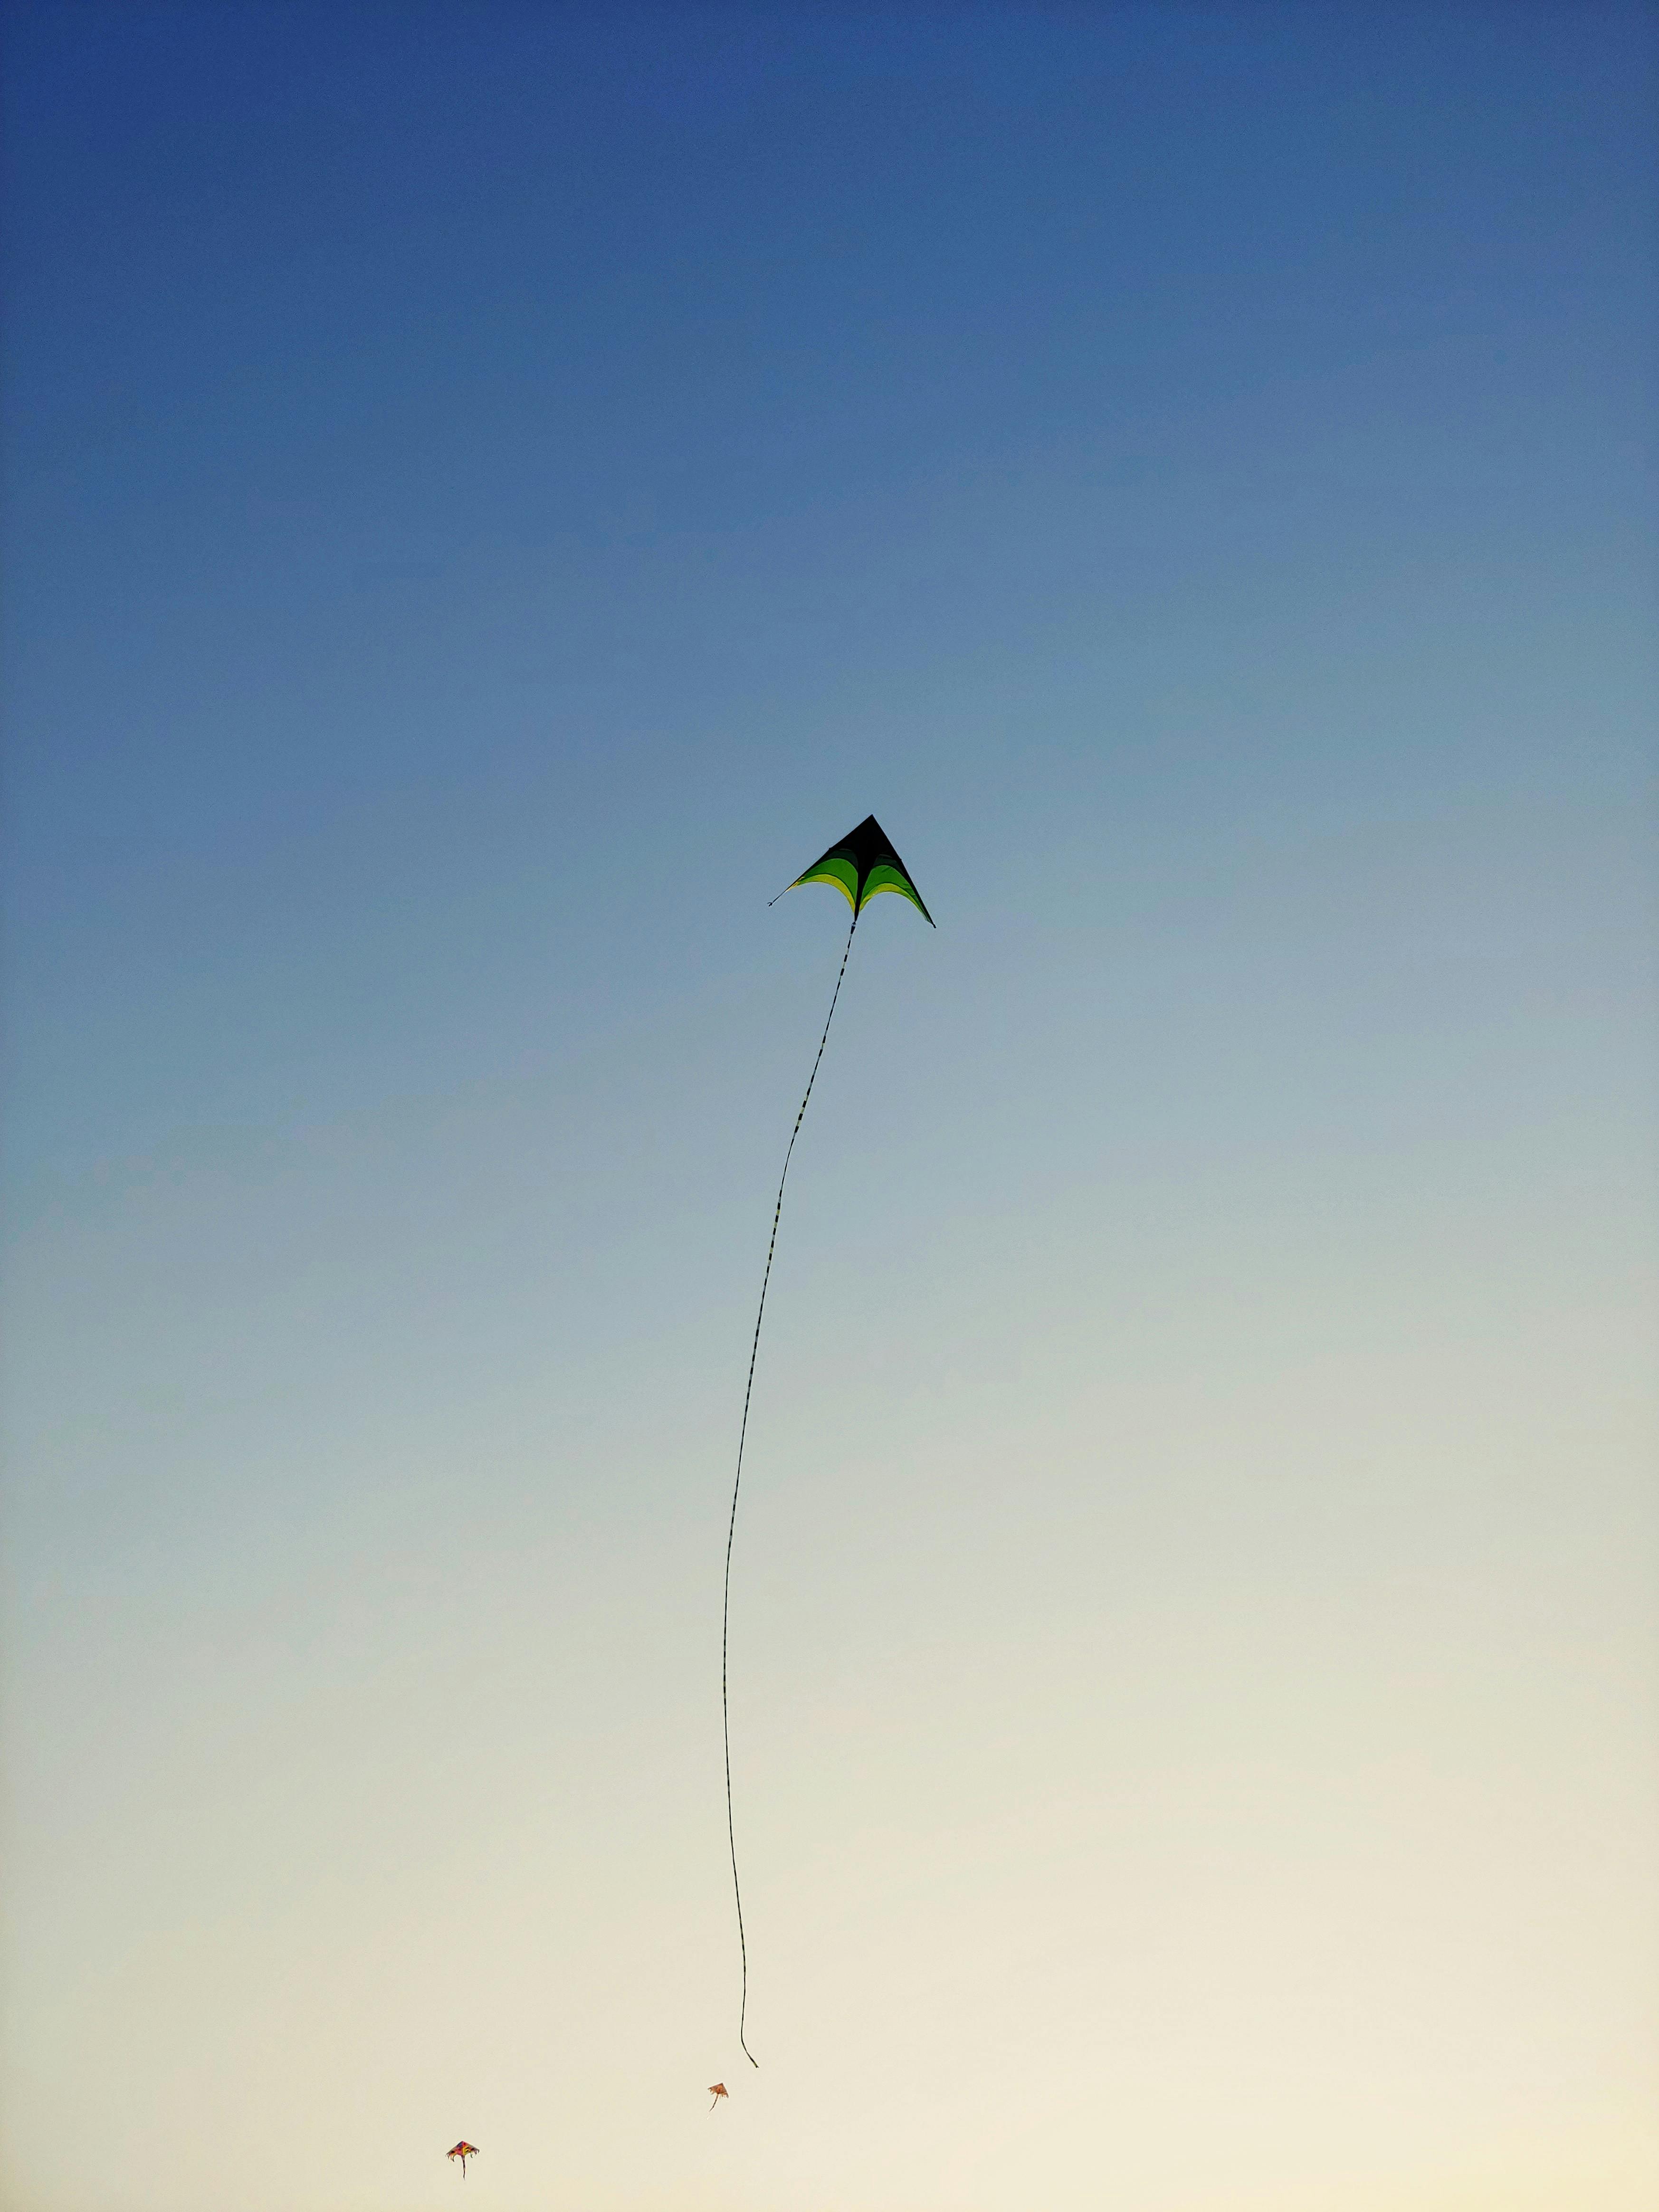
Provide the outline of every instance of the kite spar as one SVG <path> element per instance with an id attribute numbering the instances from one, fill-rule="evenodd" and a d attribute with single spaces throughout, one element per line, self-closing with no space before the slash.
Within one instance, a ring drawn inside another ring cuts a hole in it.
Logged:
<path id="1" fill-rule="evenodd" d="M 835 885 L 848 900 L 852 918 L 824 1027 L 788 1144 L 781 1176 L 750 1352 L 738 1451 L 726 1557 L 722 1630 L 722 1709 L 729 1841 L 742 1969 L 738 2043 L 752 2065 L 758 2066 L 745 2042 L 747 1964 L 732 1797 L 727 1665 L 732 1553 L 746 1431 L 760 1335 L 789 1165 L 825 1048 L 860 915 L 872 897 L 889 891 L 909 899 L 932 927 L 935 926 L 898 854 L 872 814 L 786 888 L 818 883 Z"/>

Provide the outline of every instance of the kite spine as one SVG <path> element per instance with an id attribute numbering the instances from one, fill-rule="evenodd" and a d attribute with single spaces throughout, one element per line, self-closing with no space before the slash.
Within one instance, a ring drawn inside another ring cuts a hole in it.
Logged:
<path id="1" fill-rule="evenodd" d="M 746 1431 L 760 1335 L 789 1165 L 823 1054 L 847 966 L 859 915 L 855 906 L 828 1015 L 787 1151 L 781 1176 L 750 1352 L 737 1458 L 726 1557 L 722 1627 L 721 1690 L 728 1836 L 738 1930 L 742 1974 L 738 2043 L 753 2067 L 757 2065 L 744 2040 L 747 1983 L 746 1948 L 737 1858 L 732 1791 L 727 1667 L 731 1565 Z"/>

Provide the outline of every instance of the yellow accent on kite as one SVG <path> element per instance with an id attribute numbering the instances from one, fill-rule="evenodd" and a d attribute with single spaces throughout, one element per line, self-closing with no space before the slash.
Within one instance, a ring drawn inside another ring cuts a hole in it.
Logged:
<path id="1" fill-rule="evenodd" d="M 857 869 L 848 859 L 828 859 L 797 879 L 791 888 L 819 882 L 833 885 L 841 890 L 857 911 Z"/>
<path id="2" fill-rule="evenodd" d="M 871 870 L 866 879 L 860 903 L 867 903 L 872 897 L 883 892 L 890 892 L 902 896 L 920 908 L 921 903 L 907 878 L 884 863 L 879 863 Z"/>

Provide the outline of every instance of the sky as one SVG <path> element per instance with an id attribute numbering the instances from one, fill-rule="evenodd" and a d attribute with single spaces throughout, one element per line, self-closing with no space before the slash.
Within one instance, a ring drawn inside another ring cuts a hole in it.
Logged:
<path id="1" fill-rule="evenodd" d="M 0 2194 L 18 2212 L 1646 2212 L 1659 2188 L 1659 1374 L 1654 856 L 1659 17 L 1616 5 L 790 8 L 92 4 L 4 10 L 3 470 L 3 1908 Z M 720 1578 L 744 1370 L 777 1175 L 846 936 L 833 891 L 780 889 L 873 809 L 939 923 L 883 898 L 865 916 L 792 1172 L 756 1382 L 732 1586 L 732 1778 L 750 1963 L 744 2062 L 720 1757 Z"/>

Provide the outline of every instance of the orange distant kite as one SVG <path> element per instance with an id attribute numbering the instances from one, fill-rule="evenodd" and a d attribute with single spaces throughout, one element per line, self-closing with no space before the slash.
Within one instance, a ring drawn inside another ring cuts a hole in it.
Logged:
<path id="1" fill-rule="evenodd" d="M 469 2158 L 478 2154 L 477 2148 L 463 2139 L 446 2154 L 451 2160 L 457 2159 L 460 2160 L 464 2179 L 466 2173 L 466 2162 Z"/>
<path id="2" fill-rule="evenodd" d="M 721 2099 L 727 2099 L 729 2094 L 725 2084 L 721 2081 L 710 2086 L 712 2101 L 710 2108 L 711 2112 Z"/>

